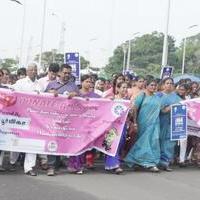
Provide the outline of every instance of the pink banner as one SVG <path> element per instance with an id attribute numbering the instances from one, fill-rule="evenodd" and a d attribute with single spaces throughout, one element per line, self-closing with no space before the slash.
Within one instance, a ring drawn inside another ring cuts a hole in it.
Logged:
<path id="1" fill-rule="evenodd" d="M 194 99 L 183 101 L 181 102 L 186 105 L 187 105 L 188 113 L 188 128 L 187 126 L 188 134 L 190 135 L 194 135 L 200 137 L 200 98 L 196 98 Z"/>
<path id="2" fill-rule="evenodd" d="M 126 119 L 129 108 L 129 101 L 114 101 L 103 99 L 86 99 L 80 98 L 68 99 L 63 96 L 55 97 L 50 94 L 31 94 L 9 91 L 11 90 L 0 89 L 0 149 L 8 151 L 24 152 L 44 154 L 63 155 L 78 155 L 90 149 L 95 148 L 109 155 L 115 155 L 120 139 Z"/>

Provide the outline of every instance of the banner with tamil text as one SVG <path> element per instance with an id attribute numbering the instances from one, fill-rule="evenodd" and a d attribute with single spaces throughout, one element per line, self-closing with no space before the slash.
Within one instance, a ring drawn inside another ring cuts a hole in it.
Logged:
<path id="1" fill-rule="evenodd" d="M 51 94 L 38 94 L 17 92 L 4 89 L 0 89 L 0 150 L 19 152 L 23 152 L 43 154 L 64 155 L 70 156 L 73 155 L 78 155 L 90 149 L 95 148 L 109 155 L 115 155 L 124 126 L 129 108 L 129 101 L 115 101 L 103 99 L 89 99 L 78 98 L 68 99 L 64 96 L 55 97 Z"/>

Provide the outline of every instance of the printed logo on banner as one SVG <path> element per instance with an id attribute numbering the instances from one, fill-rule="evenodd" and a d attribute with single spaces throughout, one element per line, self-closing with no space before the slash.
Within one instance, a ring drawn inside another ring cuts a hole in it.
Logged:
<path id="1" fill-rule="evenodd" d="M 117 117 L 121 116 L 122 113 L 125 112 L 126 108 L 127 109 L 125 105 L 118 103 L 117 103 L 113 105 L 112 110 L 111 110 L 113 115 Z"/>
<path id="2" fill-rule="evenodd" d="M 47 145 L 47 147 L 48 151 L 52 152 L 56 152 L 58 148 L 58 145 L 56 141 L 49 141 Z"/>

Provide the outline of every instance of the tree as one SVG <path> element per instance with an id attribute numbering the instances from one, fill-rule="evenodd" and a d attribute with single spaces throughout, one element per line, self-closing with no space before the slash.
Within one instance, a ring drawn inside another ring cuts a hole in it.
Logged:
<path id="1" fill-rule="evenodd" d="M 110 76 L 114 73 L 117 73 L 122 72 L 123 68 L 123 59 L 124 55 L 123 54 L 123 50 L 122 45 L 118 46 L 114 51 L 114 52 L 113 56 L 109 58 L 109 62 L 104 69 L 105 73 L 107 77 L 112 77 Z"/>
<path id="2" fill-rule="evenodd" d="M 50 63 L 59 63 L 57 64 L 62 65 L 64 62 L 64 54 L 59 53 L 58 54 L 56 49 L 52 49 L 51 51 L 47 51 L 42 53 L 42 66 L 44 66 L 44 71 L 46 70 Z M 80 56 L 81 69 L 85 69 L 89 65 L 89 61 L 88 61 L 82 56 Z M 36 55 L 34 60 L 37 62 L 39 62 L 39 56 L 38 54 Z"/>
<path id="3" fill-rule="evenodd" d="M 131 48 L 130 65 L 130 69 L 134 70 L 135 68 L 140 69 L 144 69 L 139 71 L 147 71 L 149 74 L 149 69 L 154 69 L 153 72 L 157 75 L 161 74 L 160 73 L 161 63 L 162 59 L 163 43 L 164 35 L 163 33 L 153 32 L 154 33 L 144 35 L 131 40 Z M 128 49 L 128 40 L 124 43 L 126 44 L 122 44 L 116 48 L 113 55 L 109 60 L 109 62 L 105 69 L 106 74 L 107 73 L 111 73 L 118 72 L 122 71 L 123 59 L 124 55 L 123 54 L 123 45 L 125 45 L 126 49 Z M 168 36 L 168 40 L 169 44 L 168 49 L 169 50 L 168 63 L 169 65 L 176 66 L 178 62 L 178 59 L 176 53 L 177 49 L 175 46 L 175 40 L 172 36 Z"/>
<path id="4" fill-rule="evenodd" d="M 0 68 L 8 68 L 11 73 L 14 72 L 16 72 L 18 67 L 18 63 L 19 63 L 17 59 L 9 58 L 4 58 L 6 59 L 2 59 L 0 64 Z"/>
<path id="5" fill-rule="evenodd" d="M 50 63 L 54 63 L 63 64 L 64 62 L 64 54 L 57 53 L 57 50 L 55 49 L 50 50 L 52 51 L 47 51 L 42 53 L 42 62 L 41 60 L 42 66 L 49 66 Z M 34 60 L 37 62 L 39 62 L 39 54 L 36 55 Z"/>
<path id="6" fill-rule="evenodd" d="M 196 35 L 188 38 L 187 37 L 186 48 L 185 65 L 185 71 L 186 73 L 190 73 L 198 75 L 200 75 L 200 33 Z M 180 61 L 182 61 L 183 52 L 183 48 L 184 42 L 183 40 L 177 52 L 177 56 L 178 56 Z M 181 64 L 180 65 L 181 67 Z"/>
<path id="7" fill-rule="evenodd" d="M 86 69 L 90 64 L 91 63 L 82 56 L 80 56 L 81 69 Z"/>

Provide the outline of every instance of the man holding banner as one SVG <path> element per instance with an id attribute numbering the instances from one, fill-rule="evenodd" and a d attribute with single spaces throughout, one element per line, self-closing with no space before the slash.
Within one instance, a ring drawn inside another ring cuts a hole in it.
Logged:
<path id="1" fill-rule="evenodd" d="M 27 68 L 27 77 L 22 79 L 18 80 L 14 86 L 13 85 L 14 90 L 24 92 L 40 92 L 42 89 L 37 79 L 36 80 L 37 74 L 37 65 L 34 63 L 30 63 Z M 36 164 L 36 160 L 37 156 L 36 154 L 28 153 L 26 153 L 25 156 L 24 166 L 24 170 L 25 174 L 32 176 L 36 176 L 37 174 L 34 168 Z M 11 155 L 11 164 L 13 164 L 17 161 L 19 154 L 18 152 L 12 152 Z"/>
<path id="2" fill-rule="evenodd" d="M 72 71 L 72 67 L 67 64 L 63 64 L 60 69 L 59 78 L 59 79 L 52 82 L 48 84 L 47 89 L 46 87 L 46 92 L 50 92 L 56 94 L 67 94 L 68 98 L 70 98 L 78 95 L 79 91 L 78 88 L 72 80 L 71 82 Z M 48 176 L 54 176 L 55 174 L 56 158 L 57 157 L 53 155 L 49 155 L 48 158 L 48 168 L 49 166 L 47 173 Z"/>

